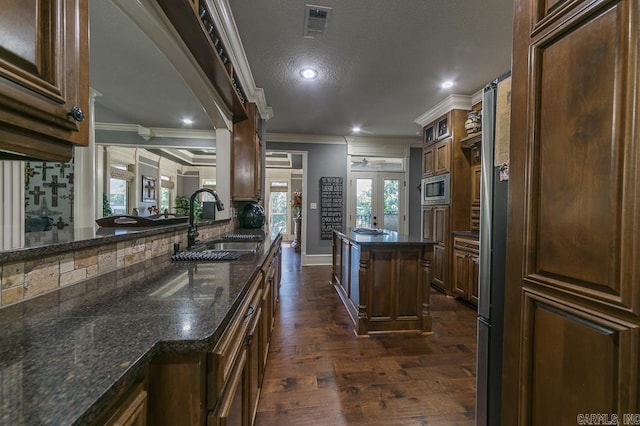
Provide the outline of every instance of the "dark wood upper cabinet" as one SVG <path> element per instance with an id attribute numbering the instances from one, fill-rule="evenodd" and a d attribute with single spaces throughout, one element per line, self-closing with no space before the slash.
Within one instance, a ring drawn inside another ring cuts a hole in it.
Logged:
<path id="1" fill-rule="evenodd" d="M 2 33 L 0 40 L 0 158 L 37 158 L 47 160 L 65 162 L 72 157 L 74 145 L 87 145 L 89 120 L 83 120 L 88 111 L 89 75 L 88 62 L 88 4 L 86 0 L 41 0 L 35 1 L 1 0 L 0 26 Z"/>
<path id="2" fill-rule="evenodd" d="M 262 190 L 261 186 L 262 178 L 262 143 L 259 132 L 259 117 L 256 105 L 248 102 L 247 107 L 248 118 L 233 124 L 233 141 L 231 149 L 232 165 L 231 195 L 233 201 L 258 201 L 262 196 Z"/>

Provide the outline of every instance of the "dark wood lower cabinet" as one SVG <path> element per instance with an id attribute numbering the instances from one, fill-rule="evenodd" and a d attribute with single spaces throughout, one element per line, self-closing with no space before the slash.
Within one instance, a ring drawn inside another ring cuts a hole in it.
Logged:
<path id="1" fill-rule="evenodd" d="M 250 284 L 242 302 L 211 352 L 178 354 L 164 354 L 150 362 L 149 375 L 149 391 L 148 423 L 126 423 L 138 426 L 144 425 L 232 425 L 245 426 L 254 424 L 273 326 L 279 284 L 281 259 L 280 240 L 278 238 L 269 255 Z"/>
<path id="2" fill-rule="evenodd" d="M 454 236 L 453 255 L 453 275 L 452 279 L 453 287 L 453 294 L 469 301 L 476 305 L 478 304 L 479 251 L 479 243 L 477 239 L 471 238 L 465 238 Z"/>

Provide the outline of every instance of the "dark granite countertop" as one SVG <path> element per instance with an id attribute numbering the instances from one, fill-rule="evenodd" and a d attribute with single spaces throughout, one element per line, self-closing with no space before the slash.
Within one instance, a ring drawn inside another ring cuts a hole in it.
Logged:
<path id="1" fill-rule="evenodd" d="M 410 245 L 423 244 L 421 245 L 435 244 L 435 241 L 425 241 L 418 237 L 384 229 L 379 233 L 365 233 L 354 231 L 355 228 L 347 228 L 344 233 L 334 230 L 337 234 L 341 235 L 354 242 L 361 244 L 387 244 Z"/>
<path id="2" fill-rule="evenodd" d="M 27 233 L 24 242 L 21 246 L 12 248 L 5 251 L 0 251 L 0 263 L 8 262 L 46 256 L 66 251 L 81 249 L 109 243 L 166 233 L 170 230 L 184 230 L 186 235 L 188 224 L 169 225 L 153 227 L 111 228 L 94 227 L 82 228 L 68 228 L 61 230 L 54 229 L 49 231 Z M 214 224 L 211 219 L 197 222 L 199 226 Z M 228 222 L 232 219 L 222 219 L 214 222 L 219 223 Z"/>
<path id="3" fill-rule="evenodd" d="M 0 425 L 66 425 L 91 423 L 120 388 L 128 385 L 154 356 L 163 352 L 198 352 L 211 350 L 237 308 L 250 280 L 259 270 L 277 236 L 268 237 L 255 253 L 246 254 L 236 261 L 213 263 L 171 262 L 169 256 L 163 256 L 80 283 L 0 310 Z"/>

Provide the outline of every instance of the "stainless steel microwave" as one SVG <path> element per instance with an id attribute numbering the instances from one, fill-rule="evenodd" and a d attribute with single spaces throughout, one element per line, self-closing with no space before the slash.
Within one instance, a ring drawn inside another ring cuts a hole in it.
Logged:
<path id="1" fill-rule="evenodd" d="M 421 184 L 421 205 L 438 205 L 442 204 L 445 205 L 450 203 L 450 173 L 425 178 L 423 178 Z"/>

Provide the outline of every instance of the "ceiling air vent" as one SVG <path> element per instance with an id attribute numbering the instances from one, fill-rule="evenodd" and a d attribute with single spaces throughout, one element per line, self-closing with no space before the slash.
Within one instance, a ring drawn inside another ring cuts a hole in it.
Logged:
<path id="1" fill-rule="evenodd" d="M 328 7 L 311 5 L 307 4 L 305 10 L 304 33 L 304 38 L 318 38 L 323 36 L 327 28 L 332 8 Z"/>

